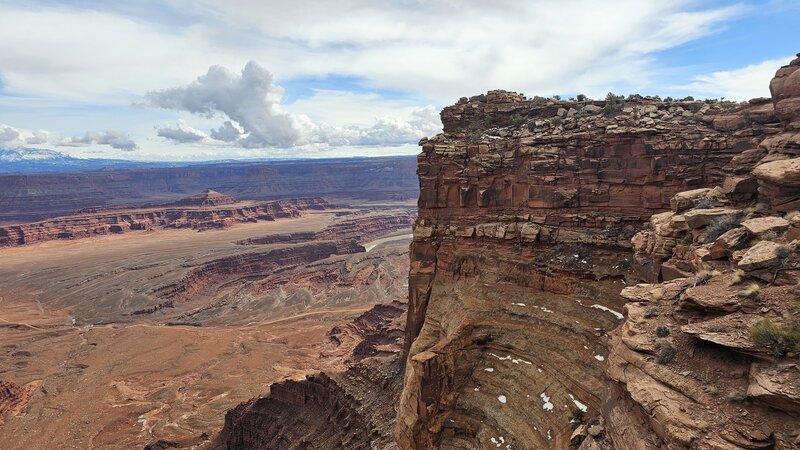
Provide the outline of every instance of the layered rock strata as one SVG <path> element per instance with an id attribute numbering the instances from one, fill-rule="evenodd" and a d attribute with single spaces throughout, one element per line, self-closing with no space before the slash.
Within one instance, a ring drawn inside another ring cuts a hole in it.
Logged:
<path id="1" fill-rule="evenodd" d="M 800 281 L 800 215 L 798 211 L 800 192 L 794 172 L 798 166 L 800 142 L 797 138 L 800 110 L 800 57 L 779 69 L 770 86 L 776 114 L 783 124 L 781 132 L 765 139 L 755 153 L 760 157 L 751 173 L 739 171 L 759 193 L 748 202 L 723 188 L 734 183 L 729 177 L 719 188 L 695 190 L 676 195 L 670 211 L 652 216 L 649 228 L 633 238 L 636 260 L 644 263 L 643 278 L 652 282 L 624 288 L 626 320 L 611 339 L 608 373 L 610 379 L 603 407 L 609 436 L 617 449 L 693 448 L 702 449 L 788 449 L 800 447 L 800 363 L 800 309 L 798 285 Z"/>
<path id="2" fill-rule="evenodd" d="M 126 205 L 130 208 L 146 204 L 161 204 L 178 200 L 208 188 L 242 199 L 251 200 L 273 200 L 303 197 L 350 198 L 379 201 L 415 199 L 418 195 L 414 157 L 392 157 L 206 164 L 180 167 L 159 167 L 105 170 L 92 172 L 73 172 L 0 175 L 0 224 L 19 223 L 72 214 L 76 210 L 111 205 Z"/>
<path id="3" fill-rule="evenodd" d="M 56 218 L 34 223 L 0 227 L 0 247 L 9 247 L 27 245 L 51 240 L 66 239 L 76 239 L 103 235 L 164 228 L 188 228 L 200 230 L 227 227 L 237 223 L 265 220 L 269 221 L 285 218 L 299 217 L 303 211 L 326 209 L 332 207 L 322 198 L 308 198 L 263 202 L 235 203 L 222 202 L 218 205 L 205 205 L 195 204 L 196 197 L 185 200 L 186 205 L 180 205 L 128 210 L 116 210 L 89 212 L 80 215 Z"/>
<path id="4" fill-rule="evenodd" d="M 652 214 L 672 208 L 670 202 L 678 192 L 719 185 L 723 193 L 744 202 L 754 197 L 757 185 L 748 172 L 763 155 L 758 143 L 782 130 L 771 105 L 765 98 L 743 105 L 696 102 L 663 102 L 637 96 L 626 101 L 584 102 L 529 99 L 511 92 L 496 91 L 463 100 L 441 112 L 444 133 L 422 141 L 417 170 L 420 181 L 419 213 L 412 242 L 407 328 L 408 361 L 395 429 L 399 448 L 568 448 L 577 419 L 600 414 L 605 381 L 608 335 L 621 321 L 624 301 L 618 294 L 633 265 L 631 239 Z"/>
<path id="5" fill-rule="evenodd" d="M 395 448 L 392 436 L 394 410 L 402 385 L 402 359 L 400 349 L 403 337 L 402 329 L 406 311 L 404 302 L 395 302 L 377 305 L 347 325 L 332 329 L 330 335 L 332 348 L 320 354 L 322 358 L 337 357 L 345 362 L 347 370 L 309 375 L 304 379 L 283 381 L 272 385 L 268 396 L 251 400 L 228 412 L 223 430 L 209 448 L 222 449 L 316 449 L 323 450 L 346 449 L 361 450 Z"/>

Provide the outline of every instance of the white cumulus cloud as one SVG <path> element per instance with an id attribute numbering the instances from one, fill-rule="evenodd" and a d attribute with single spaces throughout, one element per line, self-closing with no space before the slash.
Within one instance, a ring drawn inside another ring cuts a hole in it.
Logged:
<path id="1" fill-rule="evenodd" d="M 71 137 L 65 138 L 58 142 L 56 145 L 70 147 L 80 147 L 94 145 L 107 145 L 115 149 L 126 151 L 131 151 L 137 148 L 136 143 L 125 132 L 118 130 L 109 130 L 101 132 L 87 132 L 82 136 Z"/>
<path id="2" fill-rule="evenodd" d="M 300 126 L 294 116 L 280 109 L 280 102 L 284 91 L 273 84 L 274 79 L 271 73 L 256 63 L 252 61 L 247 63 L 239 75 L 221 66 L 211 66 L 206 73 L 187 86 L 171 88 L 147 93 L 145 97 L 149 105 L 162 108 L 184 111 L 209 117 L 222 113 L 241 126 L 248 136 L 242 140 L 243 144 L 253 147 L 264 147 L 271 146 L 284 147 L 293 145 L 299 142 L 301 135 Z"/>
<path id="3" fill-rule="evenodd" d="M 791 56 L 780 58 L 772 59 L 733 70 L 717 71 L 709 74 L 696 76 L 693 82 L 678 88 L 696 95 L 715 98 L 722 97 L 733 100 L 743 101 L 758 97 L 770 97 L 769 84 L 778 68 L 792 60 Z"/>
<path id="4" fill-rule="evenodd" d="M 179 120 L 176 124 L 167 124 L 156 127 L 157 135 L 165 138 L 177 143 L 194 143 L 208 138 L 207 134 L 188 125 L 183 120 Z"/>
<path id="5" fill-rule="evenodd" d="M 157 134 L 176 143 L 195 143 L 210 137 L 218 141 L 232 143 L 245 148 L 285 148 L 298 146 L 322 144 L 330 146 L 355 146 L 400 145 L 418 142 L 421 137 L 435 134 L 441 130 L 441 123 L 436 109 L 432 106 L 412 108 L 407 118 L 392 116 L 380 116 L 373 118 L 370 124 L 352 124 L 334 125 L 321 121 L 315 121 L 305 114 L 287 111 L 282 104 L 283 89 L 275 84 L 271 73 L 254 61 L 249 61 L 239 74 L 220 66 L 211 66 L 206 73 L 188 85 L 149 92 L 145 97 L 149 106 L 187 112 L 208 118 L 223 116 L 228 119 L 208 134 L 180 121 L 175 125 L 157 127 Z"/>

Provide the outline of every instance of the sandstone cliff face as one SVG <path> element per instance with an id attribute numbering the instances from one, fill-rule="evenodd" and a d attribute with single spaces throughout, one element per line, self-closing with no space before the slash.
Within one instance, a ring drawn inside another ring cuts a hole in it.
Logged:
<path id="1" fill-rule="evenodd" d="M 692 448 L 705 449 L 787 449 L 800 447 L 800 364 L 800 309 L 798 285 L 800 278 L 800 218 L 798 214 L 800 191 L 796 175 L 800 145 L 797 135 L 800 104 L 800 57 L 778 70 L 770 86 L 777 116 L 782 122 L 782 131 L 765 139 L 756 151 L 749 151 L 748 162 L 758 157 L 755 169 L 739 170 L 743 177 L 726 178 L 721 186 L 731 186 L 743 181 L 759 194 L 749 201 L 724 188 L 694 190 L 676 195 L 670 211 L 652 216 L 649 229 L 640 232 L 633 240 L 637 261 L 644 261 L 642 276 L 652 284 L 641 284 L 624 289 L 626 321 L 613 335 L 610 347 L 608 374 L 610 379 L 603 408 L 609 434 L 618 449 Z"/>
<path id="2" fill-rule="evenodd" d="M 728 196 L 744 202 L 754 197 L 757 185 L 748 172 L 764 154 L 758 143 L 782 130 L 768 99 L 734 106 L 696 102 L 662 102 L 639 98 L 622 104 L 599 102 L 564 102 L 529 100 L 515 93 L 496 91 L 459 101 L 442 112 L 444 133 L 422 141 L 417 170 L 420 180 L 419 217 L 415 223 L 409 283 L 409 309 L 406 332 L 408 359 L 396 427 L 399 448 L 566 448 L 571 444 L 573 416 L 599 416 L 605 381 L 608 335 L 621 321 L 624 301 L 618 294 L 634 263 L 631 240 L 653 213 L 671 209 L 670 200 L 681 191 L 719 185 Z M 651 253 L 639 271 L 658 281 L 669 252 L 665 248 L 659 253 Z"/>
<path id="3" fill-rule="evenodd" d="M 273 200 L 303 197 L 352 198 L 375 200 L 403 200 L 417 198 L 418 192 L 414 158 L 404 156 L 379 158 L 354 158 L 319 160 L 205 164 L 183 167 L 143 168 L 74 173 L 24 174 L 0 175 L 0 224 L 13 224 L 72 214 L 83 208 L 111 205 L 127 205 L 135 207 L 146 204 L 161 204 L 178 200 L 208 188 L 245 200 Z"/>
<path id="4" fill-rule="evenodd" d="M 402 386 L 402 359 L 400 349 L 406 306 L 402 301 L 377 305 L 348 324 L 336 327 L 330 331 L 331 348 L 321 353 L 320 358 L 337 358 L 345 362 L 345 370 L 310 375 L 301 380 L 288 380 L 272 385 L 268 396 L 249 401 L 228 412 L 223 430 L 209 447 L 215 449 L 305 449 L 326 450 L 345 449 L 362 450 L 395 448 L 392 436 L 392 427 L 396 403 Z"/>
<path id="5" fill-rule="evenodd" d="M 222 200 L 218 205 L 205 200 L 195 202 L 196 198 L 190 198 L 171 206 L 124 210 L 87 210 L 84 214 L 72 216 L 55 218 L 33 223 L 0 227 L 0 247 L 9 247 L 27 245 L 56 239 L 75 239 L 96 236 L 162 228 L 189 228 L 198 230 L 228 227 L 236 223 L 251 222 L 262 220 L 270 221 L 283 218 L 299 217 L 303 211 L 324 209 L 332 207 L 322 198 L 308 198 L 263 202 L 238 203 Z"/>

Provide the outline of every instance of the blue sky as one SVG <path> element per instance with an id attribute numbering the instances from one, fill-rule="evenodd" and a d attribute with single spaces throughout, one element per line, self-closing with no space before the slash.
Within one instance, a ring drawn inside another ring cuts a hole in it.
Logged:
<path id="1" fill-rule="evenodd" d="M 800 2 L 789 0 L 744 1 L 656 0 L 535 0 L 454 0 L 338 1 L 156 0 L 121 2 L 64 1 L 0 1 L 0 148 L 23 146 L 54 149 L 79 157 L 107 157 L 143 160 L 203 160 L 241 158 L 353 156 L 417 153 L 418 138 L 439 132 L 438 110 L 462 97 L 500 88 L 536 95 L 569 97 L 579 93 L 601 98 L 608 91 L 668 96 L 723 97 L 739 100 L 768 95 L 768 82 L 775 70 L 800 51 Z"/>

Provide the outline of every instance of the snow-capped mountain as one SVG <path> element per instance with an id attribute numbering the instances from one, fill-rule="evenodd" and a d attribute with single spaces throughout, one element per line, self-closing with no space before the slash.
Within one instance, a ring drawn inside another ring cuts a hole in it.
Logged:
<path id="1" fill-rule="evenodd" d="M 155 164 L 122 160 L 104 159 L 85 159 L 75 158 L 58 151 L 32 148 L 16 148 L 14 149 L 0 149 L 0 173 L 25 173 L 71 171 L 86 171 L 99 170 L 107 168 L 122 168 L 150 166 Z"/>

